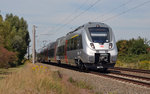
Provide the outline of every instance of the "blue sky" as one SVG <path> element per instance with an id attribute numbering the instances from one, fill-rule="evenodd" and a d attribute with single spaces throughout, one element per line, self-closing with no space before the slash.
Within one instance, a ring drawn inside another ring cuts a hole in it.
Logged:
<path id="1" fill-rule="evenodd" d="M 148 2 L 147 3 L 122 15 L 116 17 L 109 20 L 103 22 L 111 26 L 115 34 L 116 38 L 116 40 L 125 39 L 136 38 L 139 36 L 146 38 L 150 40 L 150 2 L 146 1 L 150 1 L 150 0 L 101 0 L 97 3 L 96 3 L 94 7 L 85 12 L 84 11 L 94 3 L 98 0 L 0 0 L 0 7 L 1 13 L 4 17 L 7 13 L 12 13 L 17 16 L 22 17 L 28 22 L 30 35 L 32 40 L 32 26 L 35 25 L 38 27 L 36 32 L 37 38 L 36 36 L 37 42 L 37 49 L 41 48 L 43 45 L 43 40 L 47 40 L 48 42 L 53 41 L 60 37 L 65 35 L 68 32 L 75 29 L 77 27 L 86 23 L 90 21 L 96 21 L 100 22 L 123 12 L 145 2 Z M 77 16 L 77 15 L 81 15 L 80 16 L 75 19 L 73 18 Z M 83 12 L 84 12 L 82 15 L 79 14 Z M 62 25 L 66 24 L 64 27 Z M 67 22 L 69 21 L 70 23 Z"/>

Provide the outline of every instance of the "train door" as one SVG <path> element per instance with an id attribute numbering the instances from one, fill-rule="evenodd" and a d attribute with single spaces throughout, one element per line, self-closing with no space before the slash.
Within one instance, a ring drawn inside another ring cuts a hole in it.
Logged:
<path id="1" fill-rule="evenodd" d="M 65 61 L 68 65 L 67 53 L 67 46 L 68 40 L 66 40 L 65 42 L 65 46 L 64 49 L 65 53 L 64 56 L 65 54 L 64 58 L 65 56 Z"/>

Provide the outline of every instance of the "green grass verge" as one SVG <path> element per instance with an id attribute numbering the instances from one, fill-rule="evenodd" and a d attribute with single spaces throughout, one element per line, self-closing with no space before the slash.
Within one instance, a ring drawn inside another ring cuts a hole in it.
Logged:
<path id="1" fill-rule="evenodd" d="M 116 66 L 119 67 L 125 67 L 130 68 L 141 69 L 150 70 L 150 53 L 148 54 L 134 55 L 130 55 L 118 56 L 118 61 L 117 59 Z"/>
<path id="2" fill-rule="evenodd" d="M 25 64 L 15 67 L 6 69 L 7 68 L 0 68 L 0 80 L 5 78 L 6 77 L 10 74 L 18 71 L 25 66 L 23 65 Z"/>

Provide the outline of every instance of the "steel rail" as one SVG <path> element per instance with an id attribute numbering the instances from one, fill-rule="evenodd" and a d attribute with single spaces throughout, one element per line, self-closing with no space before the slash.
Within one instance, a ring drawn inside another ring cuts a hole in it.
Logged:
<path id="1" fill-rule="evenodd" d="M 139 76 L 127 74 L 114 72 L 111 72 L 111 74 L 119 75 L 122 76 L 134 78 L 143 80 L 150 81 L 150 78 L 146 77 Z"/>
<path id="2" fill-rule="evenodd" d="M 115 70 L 128 71 L 132 72 L 143 73 L 150 74 L 150 70 L 146 70 L 136 69 L 127 68 L 117 67 L 113 67 L 115 68 L 111 68 Z"/>
<path id="3" fill-rule="evenodd" d="M 128 82 L 131 83 L 144 86 L 150 88 L 150 83 L 148 83 L 140 81 L 129 79 L 115 76 L 109 75 L 103 73 L 91 72 L 89 73 L 94 74 L 100 76 L 109 78 L 114 79 L 120 81 Z"/>

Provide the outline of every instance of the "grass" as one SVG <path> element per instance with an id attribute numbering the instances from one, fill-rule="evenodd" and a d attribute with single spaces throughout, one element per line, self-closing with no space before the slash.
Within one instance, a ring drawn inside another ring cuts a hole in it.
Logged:
<path id="1" fill-rule="evenodd" d="M 57 81 L 53 75 L 53 72 L 49 71 L 47 67 L 41 66 L 37 66 L 37 65 L 35 66 L 31 64 L 29 64 L 25 67 L 21 69 L 23 70 L 20 70 L 16 73 L 8 76 L 6 79 L 2 80 L 1 79 L 0 90 L 1 94 L 34 94 L 38 93 L 42 94 L 46 94 L 50 93 L 55 94 L 63 94 L 62 92 L 66 91 L 65 90 L 65 89 L 60 81 Z M 66 94 L 65 92 L 64 94 Z"/>
<path id="2" fill-rule="evenodd" d="M 77 81 L 72 78 L 71 76 L 68 80 L 69 82 L 76 86 L 80 88 L 91 90 L 93 89 L 93 87 L 89 85 L 85 82 L 83 81 Z"/>
<path id="3" fill-rule="evenodd" d="M 5 78 L 0 80 L 0 94 L 81 94 L 80 92 L 80 88 L 84 88 L 91 89 L 90 86 L 87 86 L 86 83 L 82 82 L 79 82 L 75 81 L 77 86 L 73 86 L 69 84 L 67 84 L 71 82 L 65 81 L 64 82 L 63 75 L 59 72 L 61 71 L 51 71 L 48 67 L 42 66 L 34 65 L 30 63 L 27 64 L 21 67 L 15 68 L 11 68 L 7 70 L 8 69 L 1 69 L 0 71 L 3 73 L 8 73 L 6 77 Z"/>
<path id="4" fill-rule="evenodd" d="M 20 65 L 20 66 L 6 69 L 7 68 L 0 68 L 0 80 L 1 80 L 7 77 L 9 74 L 19 71 L 24 65 Z"/>
<path id="5" fill-rule="evenodd" d="M 150 70 L 150 61 L 146 60 L 137 62 L 128 63 L 118 60 L 117 61 L 115 66 L 118 67 L 123 67 L 128 68 L 139 69 Z"/>
<path id="6" fill-rule="evenodd" d="M 118 56 L 118 60 L 122 62 L 129 63 L 134 63 L 146 60 L 149 61 L 150 61 L 150 52 L 149 54 L 145 54 L 135 55 L 130 55 Z"/>
<path id="7" fill-rule="evenodd" d="M 150 52 L 149 54 L 145 54 L 135 55 L 130 55 L 118 56 L 118 61 L 117 59 L 116 66 L 119 67 L 123 67 L 130 68 L 141 69 L 150 70 Z"/>

